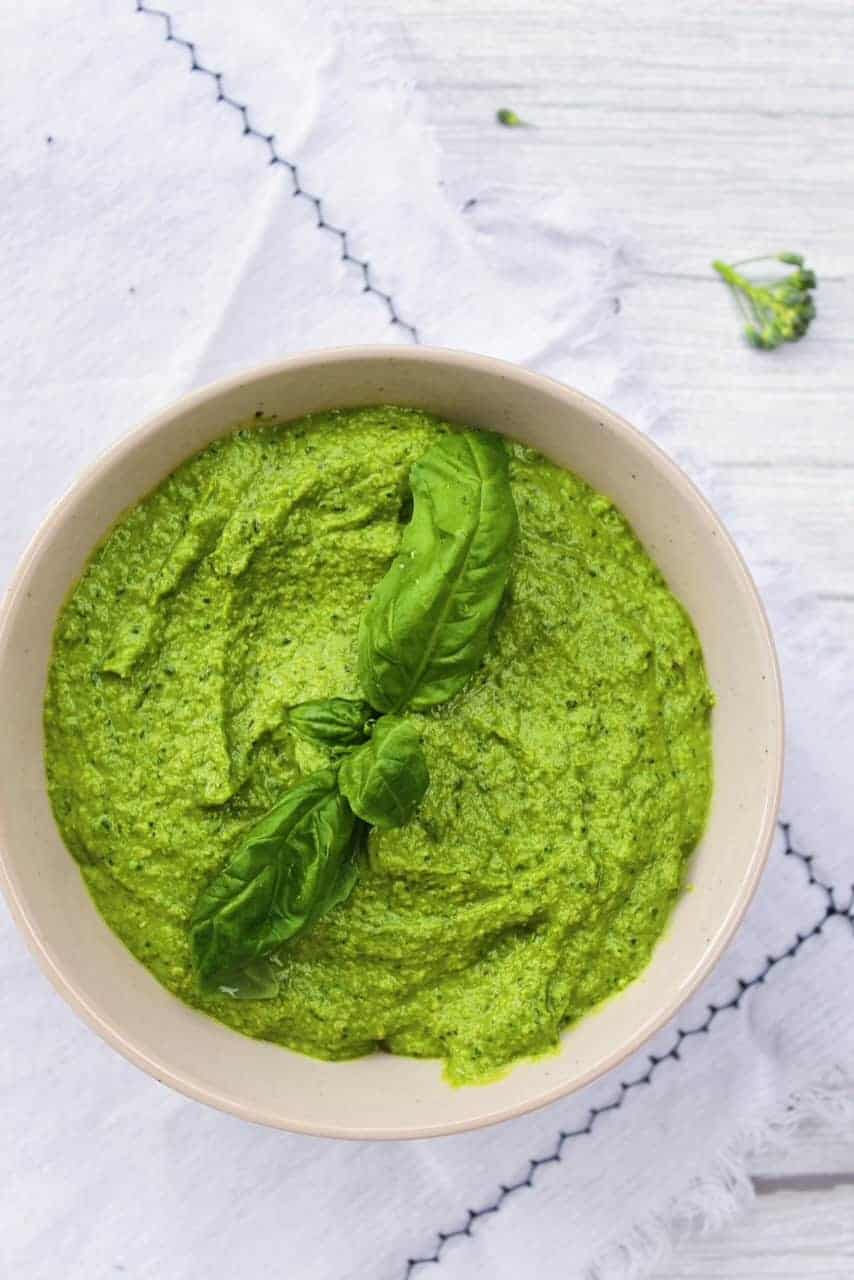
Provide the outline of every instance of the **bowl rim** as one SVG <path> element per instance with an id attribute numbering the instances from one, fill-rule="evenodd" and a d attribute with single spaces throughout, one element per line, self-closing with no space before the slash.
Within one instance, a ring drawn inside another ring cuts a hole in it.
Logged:
<path id="1" fill-rule="evenodd" d="M 167 427 L 172 420 L 247 384 L 308 366 L 351 361 L 382 362 L 399 359 L 420 363 L 482 370 L 533 388 L 542 387 L 587 415 L 599 416 L 622 439 L 641 449 L 671 484 L 697 505 L 717 532 L 719 545 L 729 552 L 759 626 L 760 639 L 767 651 L 777 726 L 772 738 L 773 778 L 765 796 L 761 827 L 747 864 L 735 904 L 700 961 L 675 993 L 626 1041 L 574 1079 L 559 1082 L 527 1098 L 495 1109 L 487 1108 L 471 1119 L 379 1129 L 373 1126 L 325 1125 L 273 1114 L 220 1093 L 172 1067 L 159 1056 L 141 1050 L 116 1021 L 102 1014 L 74 985 L 26 909 L 7 847 L 6 816 L 0 806 L 0 885 L 13 918 L 38 965 L 64 1000 L 105 1042 L 146 1073 L 187 1097 L 246 1120 L 307 1135 L 356 1140 L 399 1140 L 448 1135 L 481 1128 L 536 1111 L 588 1085 L 628 1059 L 678 1012 L 713 970 L 745 916 L 767 862 L 776 828 L 783 782 L 785 726 L 783 696 L 779 660 L 767 614 L 745 559 L 720 517 L 685 471 L 655 442 L 619 414 L 559 380 L 508 361 L 458 349 L 422 345 L 364 344 L 311 349 L 251 366 L 186 393 L 132 427 L 85 465 L 48 509 L 20 557 L 0 600 L 0 658 L 10 644 L 11 622 L 43 547 L 52 539 L 68 508 L 87 497 L 106 469 L 133 452 L 141 441 Z"/>

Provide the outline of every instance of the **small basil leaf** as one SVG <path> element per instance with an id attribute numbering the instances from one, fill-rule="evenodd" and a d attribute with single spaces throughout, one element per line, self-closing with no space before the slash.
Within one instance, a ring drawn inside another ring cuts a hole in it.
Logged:
<path id="1" fill-rule="evenodd" d="M 371 740 L 345 758 L 339 771 L 339 786 L 354 812 L 365 821 L 381 829 L 401 827 L 408 821 L 423 798 L 429 784 L 429 776 L 418 732 L 411 722 L 394 716 L 385 716 L 377 722 Z"/>
<path id="2" fill-rule="evenodd" d="M 352 888 L 354 878 L 350 867 L 357 824 L 354 815 L 338 788 L 334 770 L 317 771 L 292 789 L 246 834 L 224 868 L 201 893 L 191 919 L 191 951 L 195 970 L 202 988 L 209 991 L 310 926 L 320 916 L 344 899 Z"/>
<path id="3" fill-rule="evenodd" d="M 369 704 L 363 701 L 340 698 L 332 698 L 301 703 L 288 711 L 288 721 L 299 735 L 309 740 L 330 748 L 346 748 L 363 743 L 367 736 L 367 723 L 375 714 Z"/>
<path id="4" fill-rule="evenodd" d="M 414 501 L 413 518 L 404 531 L 397 557 L 375 591 L 362 619 L 359 636 L 359 677 L 367 699 L 380 711 L 394 712 L 408 706 L 419 710 L 446 701 L 459 691 L 482 661 L 493 620 L 505 589 L 518 523 L 509 477 L 507 453 L 500 438 L 490 433 L 472 431 L 445 435 L 412 467 L 411 482 Z"/>

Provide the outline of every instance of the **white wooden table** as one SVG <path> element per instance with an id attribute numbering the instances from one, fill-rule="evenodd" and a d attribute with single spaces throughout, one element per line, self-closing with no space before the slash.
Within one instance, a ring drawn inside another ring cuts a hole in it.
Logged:
<path id="1" fill-rule="evenodd" d="M 413 58 L 446 159 L 447 180 L 463 192 L 468 166 L 500 181 L 508 165 L 536 191 L 563 181 L 585 204 L 621 211 L 639 236 L 647 267 L 621 300 L 625 319 L 647 346 L 653 373 L 689 443 L 729 471 L 745 517 L 773 523 L 775 552 L 798 563 L 840 638 L 854 648 L 854 226 L 854 9 L 851 0 L 675 2 L 671 0 L 531 0 L 393 0 L 402 22 L 399 53 Z M 720 1280 L 854 1276 L 854 1132 L 806 1132 L 783 1154 L 753 1162 L 758 1199 L 747 1217 L 718 1236 L 682 1245 L 657 1280 L 698 1277 Z M 734 258 L 784 249 L 804 252 L 820 275 L 819 318 L 805 342 L 769 355 L 750 351 L 738 342 L 736 318 L 707 264 L 714 255 Z M 526 130 L 501 129 L 493 116 L 506 105 L 536 126 Z M 388 16 L 384 0 L 367 0 L 366 14 Z"/>

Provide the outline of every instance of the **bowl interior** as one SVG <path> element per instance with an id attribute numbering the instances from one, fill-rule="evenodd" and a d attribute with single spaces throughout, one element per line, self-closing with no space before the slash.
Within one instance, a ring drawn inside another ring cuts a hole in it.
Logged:
<path id="1" fill-rule="evenodd" d="M 54 984 L 106 1039 L 153 1075 L 204 1101 L 249 1118 L 296 1130 L 347 1136 L 401 1137 L 451 1131 L 514 1115 L 586 1083 L 632 1051 L 678 1007 L 708 971 L 741 917 L 761 871 L 773 829 L 781 770 L 781 701 L 773 646 L 751 580 L 722 526 L 682 473 L 648 441 L 600 406 L 552 382 L 498 362 L 447 351 L 366 348 L 300 356 L 191 396 L 120 443 L 85 475 L 51 514 L 31 546 L 7 597 L 0 637 L 0 696 L 5 712 L 0 738 L 0 840 L 6 889 L 17 918 Z M 492 428 L 529 443 L 615 499 L 691 615 L 701 639 L 717 705 L 714 713 L 715 789 L 709 823 L 690 870 L 693 892 L 683 896 L 646 972 L 631 987 L 565 1034 L 560 1055 L 517 1066 L 503 1081 L 477 1088 L 453 1089 L 442 1080 L 440 1064 L 381 1055 L 346 1063 L 328 1064 L 242 1037 L 177 1001 L 136 962 L 100 918 L 55 827 L 46 794 L 42 757 L 42 700 L 55 616 L 93 547 L 123 510 L 160 482 L 179 462 L 259 409 L 289 419 L 320 409 L 380 402 L 426 408 L 466 424 Z"/>

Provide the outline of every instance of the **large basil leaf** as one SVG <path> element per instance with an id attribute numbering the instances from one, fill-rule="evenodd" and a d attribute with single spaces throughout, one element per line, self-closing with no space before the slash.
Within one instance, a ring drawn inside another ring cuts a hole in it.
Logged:
<path id="1" fill-rule="evenodd" d="M 410 819 L 429 786 L 429 776 L 418 732 L 412 722 L 393 716 L 385 716 L 378 721 L 370 741 L 347 756 L 341 766 L 339 774 L 339 786 L 354 812 L 365 821 L 381 829 L 401 827 Z"/>
<path id="2" fill-rule="evenodd" d="M 335 697 L 327 699 L 305 702 L 291 708 L 288 713 L 288 721 L 300 736 L 329 748 L 346 748 L 363 743 L 367 736 L 367 723 L 374 715 L 373 708 L 363 701 Z"/>
<path id="3" fill-rule="evenodd" d="M 248 832 L 222 871 L 201 893 L 191 918 L 191 946 L 194 965 L 201 987 L 209 991 L 234 985 L 241 971 L 302 931 L 349 895 L 356 878 L 354 859 L 358 824 L 350 807 L 339 790 L 333 769 L 318 771 L 293 788 Z"/>
<path id="4" fill-rule="evenodd" d="M 492 623 L 506 584 L 518 523 L 509 479 L 507 454 L 500 438 L 490 433 L 472 431 L 445 435 L 412 467 L 411 483 L 414 502 L 413 517 L 404 532 L 398 555 L 375 591 L 361 622 L 359 641 L 359 673 L 363 691 L 373 707 L 388 712 L 429 707 L 447 700 L 459 691 L 482 661 Z"/>

